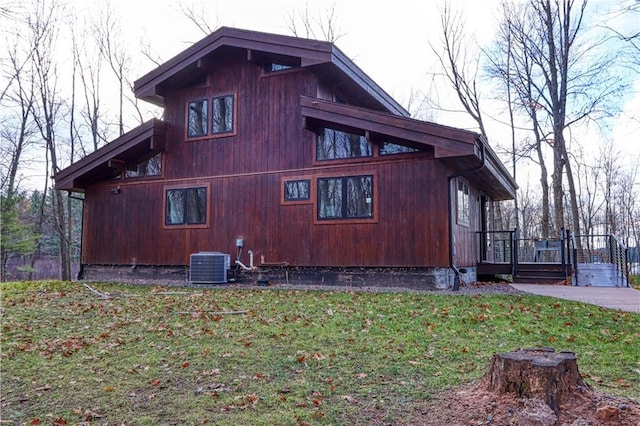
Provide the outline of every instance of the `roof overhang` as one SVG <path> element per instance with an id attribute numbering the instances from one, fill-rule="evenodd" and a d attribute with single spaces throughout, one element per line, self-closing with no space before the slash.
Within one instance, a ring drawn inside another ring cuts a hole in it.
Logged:
<path id="1" fill-rule="evenodd" d="M 165 151 L 167 135 L 167 123 L 157 119 L 152 119 L 135 128 L 59 172 L 54 175 L 56 189 L 77 192 L 83 192 L 87 184 L 112 176 L 128 162 L 149 158 L 157 154 Z"/>
<path id="2" fill-rule="evenodd" d="M 267 55 L 274 57 L 295 58 L 299 60 L 300 66 L 323 74 L 327 72 L 341 76 L 348 84 L 350 89 L 363 91 L 375 103 L 381 108 L 398 115 L 409 116 L 407 111 L 369 77 L 352 61 L 332 43 L 328 42 L 226 27 L 222 27 L 134 82 L 134 90 L 136 97 L 163 107 L 166 89 L 177 84 L 188 84 L 206 76 L 207 70 L 218 61 L 224 61 L 224 56 L 231 51 L 244 50 L 249 60 L 256 60 Z"/>
<path id="3" fill-rule="evenodd" d="M 330 125 L 361 130 L 394 138 L 394 142 L 418 148 L 433 149 L 434 157 L 444 160 L 453 170 L 458 171 L 482 167 L 470 173 L 478 187 L 495 200 L 506 200 L 515 198 L 517 185 L 486 140 L 477 133 L 465 130 L 409 118 L 333 102 L 301 96 L 300 101 L 302 115 L 307 122 L 308 128 L 324 125 Z"/>

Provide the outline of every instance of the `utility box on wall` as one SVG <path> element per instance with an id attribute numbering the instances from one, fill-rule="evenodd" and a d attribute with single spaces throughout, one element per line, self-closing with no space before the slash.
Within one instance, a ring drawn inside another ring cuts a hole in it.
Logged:
<path id="1" fill-rule="evenodd" d="M 218 252 L 198 252 L 190 255 L 190 260 L 189 281 L 193 284 L 222 284 L 227 283 L 227 272 L 230 267 L 230 255 Z"/>

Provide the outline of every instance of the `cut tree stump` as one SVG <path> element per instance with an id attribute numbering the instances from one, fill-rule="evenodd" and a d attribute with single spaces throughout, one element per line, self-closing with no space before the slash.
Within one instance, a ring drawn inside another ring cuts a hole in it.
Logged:
<path id="1" fill-rule="evenodd" d="M 489 390 L 493 392 L 514 394 L 518 397 L 533 398 L 540 398 L 557 414 L 561 405 L 569 400 L 573 393 L 583 393 L 590 389 L 579 374 L 576 354 L 572 352 L 557 352 L 552 348 L 527 348 L 505 353 L 493 354 L 488 371 L 480 382 Z"/>

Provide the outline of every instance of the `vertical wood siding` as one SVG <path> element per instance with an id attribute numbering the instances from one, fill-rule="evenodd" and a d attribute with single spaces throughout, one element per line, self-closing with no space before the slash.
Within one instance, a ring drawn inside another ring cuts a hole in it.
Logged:
<path id="1" fill-rule="evenodd" d="M 84 264 L 188 265 L 190 253 L 202 251 L 221 251 L 236 256 L 235 238 L 244 238 L 244 262 L 248 261 L 246 250 L 253 250 L 257 264 L 263 255 L 267 262 L 284 261 L 296 266 L 448 267 L 447 170 L 442 163 L 425 154 L 388 156 L 341 165 L 335 162 L 314 163 L 314 133 L 304 129 L 299 104 L 299 95 L 315 96 L 318 91 L 317 77 L 305 70 L 295 70 L 266 76 L 260 68 L 240 57 L 226 59 L 225 66 L 210 74 L 207 85 L 168 93 L 164 118 L 170 125 L 162 179 L 102 182 L 86 189 L 83 253 Z M 317 203 L 282 205 L 280 184 L 283 178 L 312 177 L 311 186 L 316 184 L 314 176 L 345 176 L 375 173 L 377 213 L 374 223 L 314 223 Z M 236 93 L 237 111 L 237 133 L 232 136 L 207 138 L 184 142 L 185 107 L 188 101 L 228 93 Z M 205 228 L 169 228 L 164 225 L 164 191 L 168 186 L 209 186 L 209 226 Z M 456 235 L 467 243 L 472 233 L 456 228 Z M 465 251 L 458 254 L 465 262 L 473 253 Z M 122 191 L 116 195 L 109 191 L 119 185 Z M 477 219 L 477 208 L 472 214 L 472 221 Z M 474 201 L 478 197 L 474 191 L 470 198 Z"/>

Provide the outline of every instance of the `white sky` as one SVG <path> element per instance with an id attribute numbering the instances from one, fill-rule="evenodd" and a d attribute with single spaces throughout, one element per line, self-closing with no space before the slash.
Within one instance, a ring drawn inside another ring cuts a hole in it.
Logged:
<path id="1" fill-rule="evenodd" d="M 301 14 L 307 4 L 311 18 L 328 15 L 326 11 L 335 5 L 338 29 L 342 36 L 336 42 L 337 46 L 385 90 L 406 107 L 412 92 L 423 92 L 434 98 L 431 82 L 431 73 L 437 71 L 436 59 L 428 43 L 439 46 L 441 0 L 400 0 L 386 1 L 364 0 L 196 0 L 183 0 L 184 5 L 193 5 L 195 10 L 202 11 L 212 29 L 223 25 L 268 32 L 291 34 L 288 23 L 290 14 Z M 122 37 L 128 40 L 128 48 L 132 57 L 133 81 L 155 67 L 140 54 L 141 40 L 147 43 L 165 61 L 205 35 L 180 12 L 178 0 L 109 0 L 115 7 L 122 25 Z M 640 149 L 637 144 L 640 128 L 640 76 L 634 90 L 626 101 L 625 111 L 612 133 L 612 142 L 621 150 L 629 154 L 626 158 L 637 163 L 640 159 Z M 481 45 L 489 43 L 496 27 L 496 19 L 499 0 L 449 0 L 454 8 L 463 10 L 467 25 L 466 29 Z M 506 116 L 501 110 L 486 110 L 488 132 L 493 145 L 500 142 L 508 145 L 509 133 L 505 126 L 488 118 L 500 118 Z M 95 19 L 101 3 L 93 0 L 60 0 L 76 11 L 78 23 L 86 19 Z M 473 129 L 473 123 L 466 115 L 441 112 L 429 112 L 426 116 L 434 121 L 457 127 Z M 437 97 L 450 107 L 459 108 L 454 93 L 447 88 L 439 87 Z M 590 2 L 593 8 L 608 8 L 617 0 L 598 0 Z M 589 138 L 595 141 L 601 137 L 592 133 Z M 640 26 L 640 21 L 629 25 Z"/>

